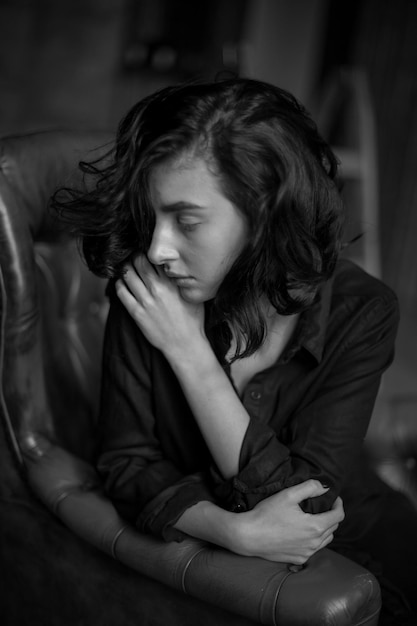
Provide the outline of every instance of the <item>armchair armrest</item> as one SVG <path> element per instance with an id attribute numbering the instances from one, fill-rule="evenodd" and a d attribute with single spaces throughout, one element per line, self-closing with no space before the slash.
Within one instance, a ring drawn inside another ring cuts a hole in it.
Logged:
<path id="1" fill-rule="evenodd" d="M 303 568 L 256 558 L 240 556 L 213 545 L 192 539 L 177 543 L 166 543 L 156 538 L 141 534 L 122 519 L 101 490 L 100 481 L 93 467 L 44 439 L 30 435 L 26 436 L 23 446 L 29 482 L 37 495 L 63 522 L 79 536 L 138 572 L 185 593 L 262 624 L 285 626 L 299 626 L 309 624 L 350 625 L 377 625 L 380 606 L 380 592 L 378 582 L 367 570 L 328 549 L 322 550 L 312 557 Z"/>

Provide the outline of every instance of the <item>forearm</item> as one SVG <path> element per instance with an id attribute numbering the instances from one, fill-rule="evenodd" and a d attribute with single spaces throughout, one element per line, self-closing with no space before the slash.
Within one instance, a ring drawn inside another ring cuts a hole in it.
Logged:
<path id="1" fill-rule="evenodd" d="M 250 418 L 235 391 L 230 381 L 218 361 L 210 345 L 206 340 L 202 339 L 197 346 L 191 347 L 183 351 L 177 358 L 170 356 L 169 361 L 181 385 L 201 432 L 220 471 L 225 479 L 230 478 L 238 473 L 240 453 L 244 437 L 249 424 Z"/>
<path id="2" fill-rule="evenodd" d="M 221 508 L 212 502 L 206 501 L 202 501 L 186 509 L 174 525 L 175 528 L 191 536 L 214 544 L 223 547 L 232 551 L 236 551 L 237 544 L 236 540 L 237 534 L 237 514 L 232 513 Z"/>
<path id="3" fill-rule="evenodd" d="M 266 499 L 252 511 L 245 513 L 235 513 L 227 511 L 208 501 L 202 501 L 186 509 L 174 525 L 175 528 L 193 537 L 209 542 L 245 556 L 256 556 L 270 560 L 295 563 L 304 563 L 311 555 L 331 542 L 335 531 L 344 516 L 342 502 L 338 499 L 331 511 L 317 515 L 304 514 L 298 504 L 307 497 L 319 496 L 326 489 L 316 481 L 308 481 Z"/>

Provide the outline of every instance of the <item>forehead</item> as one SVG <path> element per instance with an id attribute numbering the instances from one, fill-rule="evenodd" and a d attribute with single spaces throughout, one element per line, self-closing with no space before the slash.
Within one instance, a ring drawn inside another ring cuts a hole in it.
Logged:
<path id="1" fill-rule="evenodd" d="M 211 164 L 201 157 L 197 157 L 192 153 L 186 153 L 174 158 L 160 163 L 152 168 L 149 178 L 149 185 L 152 202 L 157 205 L 168 201 L 173 202 L 187 201 L 210 202 L 216 197 L 220 196 L 224 197 L 220 186 L 220 182 Z"/>

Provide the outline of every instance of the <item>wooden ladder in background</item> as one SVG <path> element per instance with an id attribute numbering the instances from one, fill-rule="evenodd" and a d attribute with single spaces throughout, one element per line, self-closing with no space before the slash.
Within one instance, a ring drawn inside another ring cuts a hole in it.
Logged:
<path id="1" fill-rule="evenodd" d="M 343 185 L 342 194 L 345 200 L 347 216 L 346 233 L 346 241 L 351 240 L 360 235 L 359 239 L 347 247 L 346 254 L 372 275 L 381 278 L 381 258 L 379 229 L 378 170 L 377 143 L 375 117 L 366 73 L 359 68 L 343 67 L 329 78 L 321 94 L 316 118 L 321 135 L 329 142 L 340 161 L 340 175 Z"/>

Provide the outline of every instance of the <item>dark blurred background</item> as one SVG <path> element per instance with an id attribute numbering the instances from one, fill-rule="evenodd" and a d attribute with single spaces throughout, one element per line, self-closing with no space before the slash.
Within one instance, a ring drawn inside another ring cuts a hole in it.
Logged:
<path id="1" fill-rule="evenodd" d="M 417 2 L 411 0 L 0 0 L 0 135 L 54 128 L 115 129 L 119 119 L 135 101 L 163 85 L 196 78 L 209 78 L 230 73 L 267 80 L 293 92 L 306 105 L 341 158 L 346 181 L 345 191 L 353 235 L 357 229 L 366 231 L 358 252 L 364 265 L 395 289 L 400 299 L 402 316 L 395 364 L 384 379 L 382 398 L 386 398 L 388 410 L 417 412 L 417 105 Z"/>

